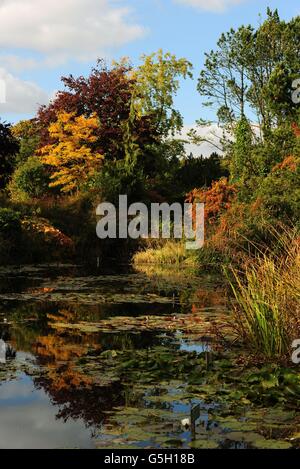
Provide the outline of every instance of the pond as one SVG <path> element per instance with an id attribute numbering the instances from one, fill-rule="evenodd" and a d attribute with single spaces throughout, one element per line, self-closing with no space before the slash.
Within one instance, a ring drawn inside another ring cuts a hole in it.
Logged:
<path id="1" fill-rule="evenodd" d="M 226 292 L 220 279 L 209 275 L 197 276 L 187 271 L 166 271 L 148 268 L 138 272 L 126 267 L 122 273 L 106 272 L 87 272 L 76 266 L 40 266 L 0 268 L 0 337 L 7 351 L 0 361 L 0 448 L 237 448 L 268 447 L 285 448 L 298 447 L 299 414 L 293 400 L 286 408 L 276 408 L 263 393 L 257 391 L 259 383 L 252 377 L 251 385 L 242 386 L 235 361 L 239 359 L 237 351 L 232 355 L 224 336 L 230 337 L 230 332 L 226 325 L 230 315 Z M 253 405 L 256 399 L 255 392 L 261 401 Z M 252 397 L 246 393 L 252 389 Z"/>

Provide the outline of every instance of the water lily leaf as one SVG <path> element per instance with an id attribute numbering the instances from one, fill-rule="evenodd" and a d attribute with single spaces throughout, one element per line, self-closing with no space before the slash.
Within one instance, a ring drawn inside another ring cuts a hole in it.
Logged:
<path id="1" fill-rule="evenodd" d="M 236 431 L 234 432 L 230 432 L 225 434 L 224 436 L 225 438 L 236 442 L 240 442 L 244 441 L 244 442 L 253 444 L 255 442 L 259 441 L 263 442 L 264 438 L 259 434 L 254 432 L 248 432 Z"/>
<path id="2" fill-rule="evenodd" d="M 257 428 L 257 423 L 247 420 L 238 420 L 233 417 L 221 418 L 220 416 L 218 419 L 219 424 L 225 429 L 228 429 L 235 432 L 244 431 L 242 432 L 247 432 L 258 429 Z"/>
<path id="3" fill-rule="evenodd" d="M 281 423 L 290 422 L 294 420 L 295 416 L 295 412 L 291 412 L 285 411 L 279 408 L 277 409 L 270 409 L 266 411 L 264 417 L 264 421 L 267 423 Z"/>
<path id="4" fill-rule="evenodd" d="M 254 448 L 261 449 L 288 449 L 292 447 L 291 443 L 287 441 L 277 440 L 265 440 L 261 439 L 254 442 L 253 443 Z"/>
<path id="5" fill-rule="evenodd" d="M 194 449 L 216 449 L 220 446 L 219 445 L 216 441 L 208 440 L 196 440 L 189 443 L 189 446 Z"/>
<path id="6" fill-rule="evenodd" d="M 278 378 L 278 377 L 274 375 L 270 375 L 267 379 L 262 380 L 261 384 L 264 389 L 270 389 L 275 387 L 279 385 Z"/>

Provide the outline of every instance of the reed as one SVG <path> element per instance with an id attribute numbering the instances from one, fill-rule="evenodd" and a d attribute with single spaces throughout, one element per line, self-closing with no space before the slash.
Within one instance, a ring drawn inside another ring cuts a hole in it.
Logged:
<path id="1" fill-rule="evenodd" d="M 134 264 L 174 264 L 178 265 L 183 263 L 187 265 L 191 265 L 196 264 L 196 256 L 190 252 L 186 250 L 184 242 L 177 242 L 173 240 L 168 241 L 162 246 L 155 248 L 151 248 L 144 251 L 140 251 L 134 255 L 133 260 Z"/>
<path id="2" fill-rule="evenodd" d="M 277 237 L 277 249 L 258 254 L 248 262 L 246 267 L 241 271 L 234 268 L 230 269 L 233 275 L 230 281 L 235 300 L 234 305 L 234 327 L 246 346 L 268 357 L 283 357 L 290 352 L 292 340 L 300 338 L 300 241 L 294 232 L 285 232 Z"/>

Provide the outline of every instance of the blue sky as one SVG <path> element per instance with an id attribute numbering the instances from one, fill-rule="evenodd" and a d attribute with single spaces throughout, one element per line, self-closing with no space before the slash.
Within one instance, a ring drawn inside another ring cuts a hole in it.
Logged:
<path id="1" fill-rule="evenodd" d="M 300 13 L 299 0 L 101 0 L 0 0 L 0 78 L 6 82 L 6 104 L 0 102 L 0 118 L 10 121 L 16 121 L 33 115 L 38 103 L 46 102 L 60 86 L 60 77 L 71 73 L 75 75 L 88 74 L 97 57 L 118 58 L 128 56 L 137 64 L 140 54 L 149 53 L 162 48 L 179 56 L 188 58 L 194 65 L 194 79 L 183 83 L 176 99 L 177 106 L 183 114 L 185 125 L 191 125 L 199 117 L 210 118 L 214 117 L 206 108 L 201 107 L 201 99 L 196 90 L 197 78 L 204 61 L 204 53 L 214 48 L 217 40 L 221 33 L 243 24 L 258 24 L 260 13 L 264 18 L 267 7 L 278 8 L 282 18 L 288 19 Z"/>

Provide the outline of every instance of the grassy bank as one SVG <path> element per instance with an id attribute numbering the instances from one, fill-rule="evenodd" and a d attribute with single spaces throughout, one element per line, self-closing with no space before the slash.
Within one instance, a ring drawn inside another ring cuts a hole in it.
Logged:
<path id="1" fill-rule="evenodd" d="M 168 241 L 161 246 L 149 248 L 145 250 L 135 253 L 133 257 L 133 263 L 136 265 L 146 264 L 161 265 L 168 265 L 172 264 L 179 265 L 183 264 L 187 266 L 191 266 L 193 267 L 197 266 L 197 255 L 192 251 L 187 251 L 184 242 Z"/>

